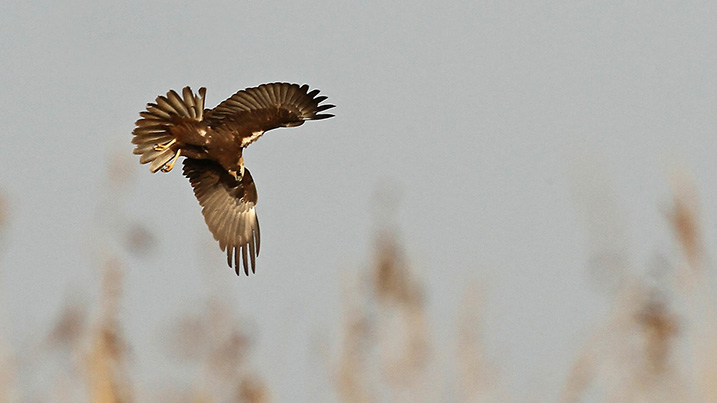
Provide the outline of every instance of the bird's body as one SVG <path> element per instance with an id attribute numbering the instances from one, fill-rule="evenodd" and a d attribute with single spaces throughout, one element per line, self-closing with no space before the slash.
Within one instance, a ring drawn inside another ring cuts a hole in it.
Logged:
<path id="1" fill-rule="evenodd" d="M 334 106 L 320 103 L 327 97 L 317 97 L 318 90 L 308 91 L 309 86 L 284 83 L 270 83 L 240 91 L 211 110 L 203 108 L 206 91 L 203 87 L 195 95 L 188 86 L 183 89 L 182 96 L 173 91 L 159 97 L 142 112 L 133 132 L 134 153 L 139 154 L 141 163 L 150 163 L 150 171 L 169 172 L 180 156 L 185 156 L 183 174 L 188 177 L 200 204 L 207 225 L 222 249 L 227 251 L 228 263 L 239 274 L 242 263 L 247 275 L 250 267 L 255 272 L 255 259 L 259 251 L 259 227 L 255 209 L 257 198 L 256 189 L 250 173 L 244 168 L 243 150 L 266 132 L 275 128 L 300 126 L 304 121 L 330 118 L 331 114 L 319 113 Z"/>

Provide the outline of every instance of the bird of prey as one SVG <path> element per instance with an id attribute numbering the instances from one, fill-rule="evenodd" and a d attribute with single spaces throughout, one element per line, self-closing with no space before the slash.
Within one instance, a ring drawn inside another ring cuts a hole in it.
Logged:
<path id="1" fill-rule="evenodd" d="M 273 128 L 301 126 L 305 121 L 329 118 L 335 115 L 322 112 L 335 106 L 321 103 L 328 97 L 318 96 L 319 90 L 309 91 L 309 86 L 285 83 L 269 83 L 239 91 L 212 109 L 204 109 L 206 88 L 200 88 L 197 95 L 188 87 L 183 88 L 181 96 L 173 90 L 147 104 L 146 111 L 142 111 L 133 133 L 134 154 L 140 155 L 140 164 L 149 163 L 150 172 L 170 172 L 180 156 L 184 158 L 183 173 L 190 181 L 208 227 L 222 250 L 227 252 L 227 262 L 239 276 L 242 265 L 245 274 L 254 273 L 260 245 L 259 225 L 255 209 L 257 193 L 251 174 L 244 166 L 243 149 Z"/>

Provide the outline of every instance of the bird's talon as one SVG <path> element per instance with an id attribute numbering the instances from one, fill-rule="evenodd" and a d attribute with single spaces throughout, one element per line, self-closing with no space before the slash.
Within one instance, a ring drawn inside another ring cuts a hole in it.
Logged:
<path id="1" fill-rule="evenodd" d="M 163 151 L 167 149 L 176 142 L 176 139 L 172 139 L 172 140 L 164 144 L 157 144 L 153 147 L 155 151 Z"/>
<path id="2" fill-rule="evenodd" d="M 170 172 L 173 168 L 179 157 L 181 153 L 181 149 L 179 149 L 176 153 L 174 157 L 168 163 L 164 165 L 161 169 L 162 172 L 166 173 Z"/>

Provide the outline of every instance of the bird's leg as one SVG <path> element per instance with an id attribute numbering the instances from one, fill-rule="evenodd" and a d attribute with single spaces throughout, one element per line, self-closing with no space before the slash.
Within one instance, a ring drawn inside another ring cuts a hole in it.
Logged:
<path id="1" fill-rule="evenodd" d="M 154 146 L 154 150 L 157 151 L 163 151 L 170 147 L 172 145 L 177 142 L 176 138 L 175 138 L 170 141 L 164 144 L 157 144 Z"/>
<path id="2" fill-rule="evenodd" d="M 178 149 L 174 157 L 166 164 L 162 167 L 161 171 L 166 173 L 171 171 L 172 170 L 180 155 L 182 151 L 182 149 Z"/>

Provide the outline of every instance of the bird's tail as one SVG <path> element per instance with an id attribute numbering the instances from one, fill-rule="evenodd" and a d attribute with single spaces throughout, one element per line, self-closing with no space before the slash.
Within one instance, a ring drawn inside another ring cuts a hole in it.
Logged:
<path id="1" fill-rule="evenodd" d="M 150 171 L 155 172 L 166 167 L 171 160 L 170 170 L 178 155 L 178 147 L 175 136 L 171 132 L 171 128 L 189 121 L 196 122 L 203 120 L 206 89 L 201 87 L 196 95 L 189 87 L 185 87 L 182 91 L 182 98 L 173 90 L 169 91 L 166 96 L 157 96 L 155 103 L 148 103 L 146 111 L 140 112 L 141 118 L 136 121 L 136 127 L 133 132 L 132 143 L 136 145 L 133 153 L 140 155 L 140 164 L 150 163 Z"/>

